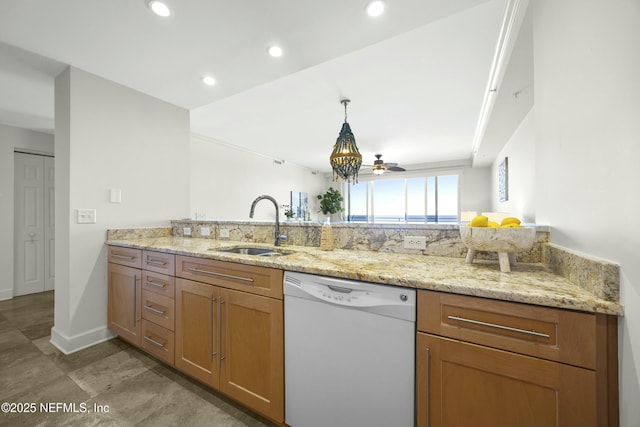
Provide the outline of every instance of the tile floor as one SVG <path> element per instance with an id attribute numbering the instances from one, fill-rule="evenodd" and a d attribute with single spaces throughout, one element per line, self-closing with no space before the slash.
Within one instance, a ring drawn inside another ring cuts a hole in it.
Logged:
<path id="1" fill-rule="evenodd" d="M 0 426 L 238 426 L 272 426 L 267 422 L 177 371 L 168 367 L 118 339 L 114 339 L 66 356 L 49 343 L 53 317 L 53 291 L 0 301 L 0 403 L 4 404 L 0 413 Z M 24 407 L 35 411 L 24 413 Z M 10 412 L 22 408 L 23 413 Z M 5 411 L 8 402 L 9 412 Z"/>

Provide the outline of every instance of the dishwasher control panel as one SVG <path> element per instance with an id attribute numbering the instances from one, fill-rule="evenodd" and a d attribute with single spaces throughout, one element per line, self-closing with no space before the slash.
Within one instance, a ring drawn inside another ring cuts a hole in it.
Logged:
<path id="1" fill-rule="evenodd" d="M 402 306 L 413 309 L 416 303 L 416 290 L 389 285 L 383 285 L 329 277 L 312 275 L 304 273 L 285 272 L 284 285 L 284 294 L 302 298 L 315 299 L 338 305 L 363 308 Z"/>

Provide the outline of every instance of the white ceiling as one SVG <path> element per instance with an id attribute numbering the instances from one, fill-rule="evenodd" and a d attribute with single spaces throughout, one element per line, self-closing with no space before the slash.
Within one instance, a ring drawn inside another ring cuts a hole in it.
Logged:
<path id="1" fill-rule="evenodd" d="M 190 110 L 192 132 L 324 172 L 331 171 L 327 160 L 343 121 L 344 111 L 339 99 L 351 98 L 347 116 L 366 163 L 373 163 L 375 153 L 383 153 L 383 160 L 407 165 L 469 159 L 508 0 L 386 0 L 387 13 L 374 19 L 363 13 L 367 0 L 231 0 L 170 0 L 175 15 L 165 20 L 152 14 L 143 0 L 76 0 L 54 1 L 30 0 L 1 0 L 0 5 L 0 123 L 35 130 L 53 132 L 53 80 L 68 64 Z M 270 58 L 265 50 L 272 42 L 281 45 L 286 53 L 279 59 Z M 213 74 L 218 84 L 206 88 L 199 79 L 205 74 Z"/>

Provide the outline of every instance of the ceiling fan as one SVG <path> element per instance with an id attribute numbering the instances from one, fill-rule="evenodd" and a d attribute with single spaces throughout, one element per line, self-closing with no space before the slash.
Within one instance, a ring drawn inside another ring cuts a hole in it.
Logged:
<path id="1" fill-rule="evenodd" d="M 406 169 L 397 166 L 397 163 L 386 163 L 381 160 L 382 154 L 376 154 L 375 156 L 377 160 L 375 160 L 373 165 L 371 165 L 373 173 L 377 175 L 381 175 L 387 171 L 393 171 L 395 172 L 406 171 Z"/>

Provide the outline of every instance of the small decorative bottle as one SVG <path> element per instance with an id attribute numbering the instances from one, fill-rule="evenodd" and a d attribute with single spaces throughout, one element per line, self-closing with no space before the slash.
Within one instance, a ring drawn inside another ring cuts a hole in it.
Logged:
<path id="1" fill-rule="evenodd" d="M 332 227 L 331 227 L 329 218 L 323 223 L 321 229 L 321 234 L 320 249 L 323 250 L 329 251 L 334 249 L 335 241 Z"/>

